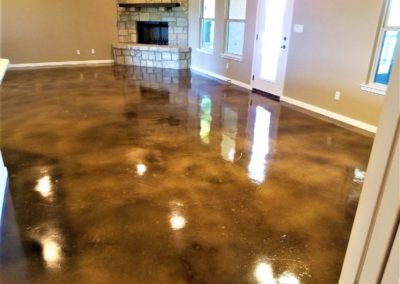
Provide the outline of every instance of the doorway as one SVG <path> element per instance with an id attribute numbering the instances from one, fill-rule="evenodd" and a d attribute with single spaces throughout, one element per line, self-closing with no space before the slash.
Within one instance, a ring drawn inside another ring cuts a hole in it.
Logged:
<path id="1" fill-rule="evenodd" d="M 283 95 L 283 91 L 285 78 L 290 34 L 292 21 L 294 0 L 272 1 L 274 0 L 259 0 L 258 7 L 255 47 L 253 63 L 253 67 L 252 88 L 256 91 L 260 91 L 279 98 Z"/>

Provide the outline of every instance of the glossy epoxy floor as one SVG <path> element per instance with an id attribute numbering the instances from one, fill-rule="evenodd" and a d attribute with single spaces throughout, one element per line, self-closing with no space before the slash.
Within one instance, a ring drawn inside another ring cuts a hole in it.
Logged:
<path id="1" fill-rule="evenodd" d="M 307 115 L 267 99 L 203 77 L 182 72 L 106 67 L 9 72 L 1 89 L 1 148 L 11 176 L 1 230 L 0 259 L 0 283 L 287 283 L 337 283 L 353 220 L 372 143 L 372 139 Z"/>

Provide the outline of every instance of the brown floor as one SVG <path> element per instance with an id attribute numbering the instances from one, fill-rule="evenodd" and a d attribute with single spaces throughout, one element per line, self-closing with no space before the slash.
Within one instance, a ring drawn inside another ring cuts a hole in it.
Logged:
<path id="1" fill-rule="evenodd" d="M 270 100 L 203 77 L 182 72 L 96 67 L 9 72 L 1 89 L 1 148 L 11 176 L 1 234 L 0 283 L 285 283 L 337 283 L 361 187 L 359 170 L 365 171 L 372 143 L 372 139 L 292 109 Z"/>

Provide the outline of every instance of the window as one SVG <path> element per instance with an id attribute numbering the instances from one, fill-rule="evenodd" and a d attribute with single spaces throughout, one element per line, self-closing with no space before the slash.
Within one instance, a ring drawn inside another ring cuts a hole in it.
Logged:
<path id="1" fill-rule="evenodd" d="M 379 36 L 376 53 L 371 74 L 370 82 L 368 86 L 363 86 L 365 90 L 375 92 L 381 94 L 385 94 L 385 89 L 388 84 L 400 38 L 400 0 L 388 0 L 384 18 Z"/>
<path id="2" fill-rule="evenodd" d="M 201 12 L 201 33 L 200 48 L 202 49 L 209 50 L 213 50 L 214 46 L 214 41 L 215 19 L 215 0 L 202 0 L 201 5 L 202 3 Z"/>
<path id="3" fill-rule="evenodd" d="M 243 51 L 245 30 L 246 10 L 246 0 L 228 0 L 227 12 L 226 27 L 226 47 L 225 54 L 234 56 L 239 57 L 243 57 Z"/>

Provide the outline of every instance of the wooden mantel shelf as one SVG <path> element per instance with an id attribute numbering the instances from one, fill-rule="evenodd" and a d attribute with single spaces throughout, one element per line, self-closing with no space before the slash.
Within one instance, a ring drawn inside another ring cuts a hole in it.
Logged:
<path id="1" fill-rule="evenodd" d="M 135 3 L 129 1 L 120 0 L 122 1 L 117 1 L 119 7 L 126 7 L 145 8 L 150 7 L 161 8 L 159 7 L 169 8 L 180 7 L 180 3 L 139 3 L 135 2 Z"/>

